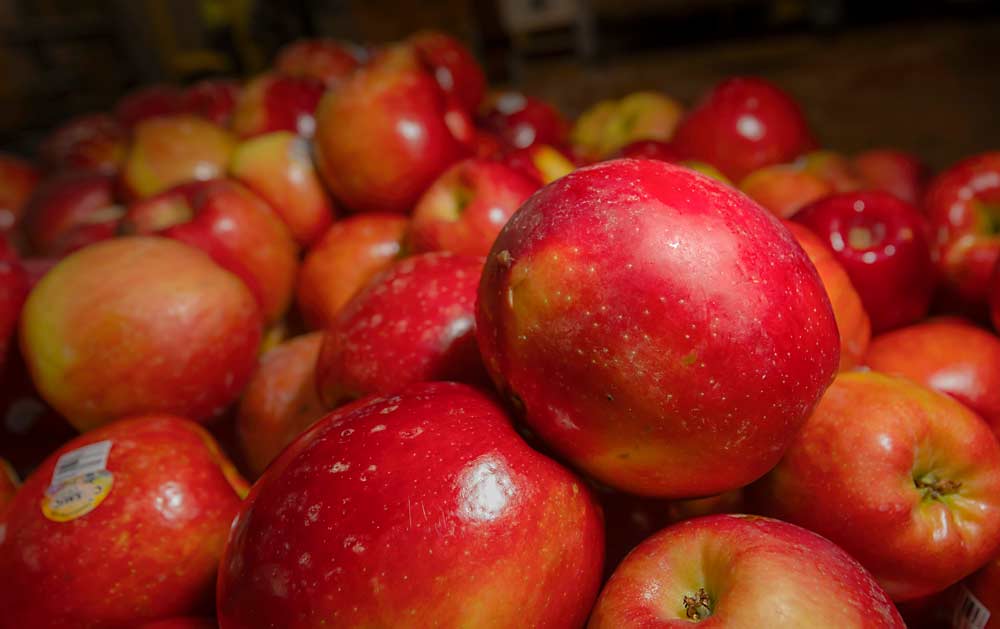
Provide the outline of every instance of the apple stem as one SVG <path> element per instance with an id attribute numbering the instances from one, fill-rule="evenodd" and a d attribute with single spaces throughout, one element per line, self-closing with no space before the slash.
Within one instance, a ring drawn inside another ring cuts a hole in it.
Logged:
<path id="1" fill-rule="evenodd" d="M 915 484 L 917 488 L 923 492 L 925 498 L 938 499 L 945 495 L 956 493 L 962 486 L 961 482 L 949 479 L 937 479 L 932 476 L 915 479 Z"/>
<path id="2" fill-rule="evenodd" d="M 699 588 L 693 596 L 685 595 L 683 598 L 683 603 L 685 610 L 686 617 L 691 620 L 701 620 L 711 615 L 711 599 L 704 588 Z"/>

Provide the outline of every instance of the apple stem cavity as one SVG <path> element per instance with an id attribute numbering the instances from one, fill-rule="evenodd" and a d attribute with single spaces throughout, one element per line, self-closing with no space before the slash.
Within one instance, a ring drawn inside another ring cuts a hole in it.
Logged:
<path id="1" fill-rule="evenodd" d="M 922 492 L 924 500 L 940 500 L 945 496 L 956 493 L 962 486 L 962 482 L 949 479 L 938 479 L 933 475 L 929 474 L 914 480 L 915 487 Z"/>
<path id="2" fill-rule="evenodd" d="M 683 602 L 686 618 L 690 620 L 697 621 L 703 620 L 712 614 L 712 600 L 704 588 L 699 588 L 694 595 L 683 595 Z"/>

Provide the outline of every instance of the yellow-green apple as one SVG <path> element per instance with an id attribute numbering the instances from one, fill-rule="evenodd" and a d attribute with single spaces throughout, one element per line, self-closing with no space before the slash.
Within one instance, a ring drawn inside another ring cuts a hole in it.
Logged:
<path id="1" fill-rule="evenodd" d="M 232 530 L 220 567 L 217 606 L 221 629 L 280 626 L 289 629 L 324 626 L 507 627 L 528 625 L 568 629 L 583 626 L 599 587 L 604 536 L 599 509 L 584 482 L 523 442 L 498 404 L 486 394 L 456 383 L 421 383 L 400 388 L 396 394 L 364 399 L 327 415 L 281 453 L 253 488 Z"/>
<path id="2" fill-rule="evenodd" d="M 606 160 L 576 171 L 536 192 L 503 228 L 488 258 L 478 292 L 477 333 L 483 359 L 499 389 L 547 444 L 600 481 L 615 488 L 644 495 L 677 498 L 707 496 L 742 486 L 761 476 L 775 464 L 836 372 L 840 356 L 837 326 L 824 287 L 805 253 L 778 220 L 734 189 L 688 169 L 657 160 Z"/>
<path id="3" fill-rule="evenodd" d="M 967 158 L 941 173 L 930 182 L 924 198 L 924 210 L 930 223 L 932 238 L 931 243 L 948 287 L 964 301 L 983 304 L 987 299 L 989 281 L 1000 257 L 1000 152 L 990 152 Z"/>
<path id="4" fill-rule="evenodd" d="M 334 87 L 353 73 L 362 61 L 358 47 L 332 39 L 317 38 L 298 40 L 290 43 L 279 51 L 275 60 L 274 69 L 279 73 L 290 76 L 311 78 L 322 83 L 328 87 Z"/>
<path id="5" fill-rule="evenodd" d="M 420 198 L 413 212 L 408 238 L 413 250 L 418 252 L 443 250 L 465 255 L 484 256 L 488 253 L 498 233 L 510 217 L 538 187 L 537 182 L 502 164 L 482 159 L 468 159 L 457 163 L 439 177 Z"/>
<path id="6" fill-rule="evenodd" d="M 238 81 L 231 79 L 206 79 L 198 82 L 186 88 L 180 96 L 180 111 L 186 113 L 200 116 L 222 127 L 228 127 L 231 121 L 236 104 L 241 92 L 241 86 Z"/>
<path id="7" fill-rule="evenodd" d="M 8 462 L 0 457 L 0 511 L 1 513 L 13 499 L 17 491 L 19 483 L 16 473 Z"/>
<path id="8" fill-rule="evenodd" d="M 917 208 L 888 193 L 880 191 L 859 191 L 828 196 L 804 208 L 792 217 L 821 237 L 847 272 L 870 318 L 873 332 L 878 333 L 918 321 L 926 315 L 937 281 L 937 277 L 926 235 L 926 222 Z"/>
<path id="9" fill-rule="evenodd" d="M 29 199 L 36 187 L 40 178 L 40 172 L 28 161 L 9 154 L 0 153 L 0 231 L 8 230 L 17 224 Z"/>
<path id="10" fill-rule="evenodd" d="M 508 91 L 491 95 L 486 102 L 482 122 L 483 126 L 500 137 L 507 146 L 515 149 L 526 148 L 535 144 L 547 144 L 560 147 L 565 145 L 569 137 L 570 125 L 562 114 L 551 104 L 543 100 L 518 92 Z"/>
<path id="11" fill-rule="evenodd" d="M 778 520 L 744 515 L 716 515 L 685 521 L 657 533 L 638 546 L 615 571 L 601 593 L 587 627 L 593 629 L 637 627 L 677 628 L 699 626 L 718 628 L 808 627 L 816 629 L 905 629 L 905 624 L 888 596 L 868 571 L 840 547 L 808 530 Z"/>
<path id="12" fill-rule="evenodd" d="M 893 194 L 911 204 L 918 204 L 921 200 L 929 169 L 920 159 L 909 153 L 891 149 L 872 149 L 855 155 L 852 161 L 853 167 L 867 188 L 882 190 Z"/>
<path id="13" fill-rule="evenodd" d="M 5 513 L 0 514 L 0 571 L 9 581 L 0 591 L 4 627 L 135 627 L 148 620 L 211 612 L 217 568 L 231 524 L 247 487 L 206 430 L 191 421 L 168 415 L 146 415 L 125 419 L 72 440 L 53 453 L 26 480 Z"/>
<path id="14" fill-rule="evenodd" d="M 38 389 L 45 400 L 82 432 L 131 414 L 166 411 L 203 421 L 219 415 L 238 395 L 253 371 L 261 335 L 260 311 L 250 290 L 234 275 L 214 264 L 206 254 L 185 244 L 158 237 L 125 237 L 90 245 L 65 258 L 43 277 L 27 298 L 22 314 L 20 328 L 23 355 Z"/>
<path id="15" fill-rule="evenodd" d="M 880 372 L 901 375 L 925 386 L 950 395 L 977 413 L 1000 435 L 1000 337 L 957 317 L 945 317 L 922 322 L 877 336 L 870 345 L 865 362 L 871 368 Z"/>
<path id="16" fill-rule="evenodd" d="M 403 245 L 410 221 L 405 217 L 396 214 L 366 213 L 336 222 L 308 252 L 301 266 L 296 284 L 297 306 L 310 329 L 325 329 L 332 326 L 344 305 L 378 273 L 388 268 L 397 260 L 405 255 Z"/>
<path id="17" fill-rule="evenodd" d="M 315 369 L 323 337 L 322 332 L 313 332 L 279 344 L 262 355 L 258 366 L 242 396 L 237 417 L 237 429 L 240 446 L 251 471 L 258 478 L 270 463 L 285 447 L 326 412 L 319 400 L 316 388 Z"/>
<path id="18" fill-rule="evenodd" d="M 23 220 L 24 231 L 29 245 L 34 253 L 44 257 L 60 257 L 89 244 L 116 236 L 124 210 L 116 198 L 116 180 L 114 175 L 82 171 L 69 171 L 54 176 L 44 181 L 38 188 L 30 201 Z"/>
<path id="19" fill-rule="evenodd" d="M 505 151 L 497 157 L 498 161 L 532 179 L 536 182 L 536 187 L 549 183 L 573 171 L 576 166 L 569 156 L 563 151 L 551 145 L 545 144 L 535 144 L 526 148 Z"/>
<path id="20" fill-rule="evenodd" d="M 814 148 L 815 142 L 803 114 L 793 99 L 777 86 L 763 79 L 747 77 L 734 77 L 721 82 L 711 89 L 678 125 L 673 144 L 683 157 L 707 162 L 718 168 L 730 179 L 738 182 L 751 172 L 768 165 L 790 162 L 800 155 Z"/>
<path id="21" fill-rule="evenodd" d="M 671 139 L 684 111 L 681 104 L 662 93 L 650 91 L 641 91 L 630 94 L 608 106 L 608 101 L 602 101 L 583 114 L 571 131 L 570 138 L 575 150 L 589 161 L 596 161 L 612 155 L 630 143 L 640 140 L 654 140 L 666 142 Z"/>
<path id="22" fill-rule="evenodd" d="M 0 231 L 0 377 L 6 380 L 4 371 L 8 354 L 8 347 L 14 333 L 21 309 L 29 288 L 27 273 L 22 266 L 15 250 L 9 243 L 5 235 Z"/>
<path id="23" fill-rule="evenodd" d="M 356 73 L 339 87 L 328 92 L 320 103 L 316 117 L 315 151 L 319 170 L 333 194 L 348 208 L 357 211 L 384 211 L 406 213 L 438 175 L 470 150 L 453 133 L 445 118 L 450 109 L 447 99 L 433 77 L 426 72 L 415 49 L 409 46 L 393 46 L 382 53 L 368 66 Z"/>
<path id="24" fill-rule="evenodd" d="M 126 94 L 116 103 L 114 113 L 118 120 L 128 129 L 132 129 L 143 121 L 162 116 L 171 116 L 181 111 L 181 91 L 178 87 L 167 84 L 155 84 L 136 89 Z"/>
<path id="25" fill-rule="evenodd" d="M 841 352 L 840 363 L 840 370 L 853 368 L 863 363 L 871 338 L 871 324 L 858 293 L 854 288 L 846 271 L 819 237 L 800 224 L 785 221 L 784 223 L 806 253 L 815 267 L 830 300 L 839 331 Z"/>
<path id="26" fill-rule="evenodd" d="M 56 171 L 67 170 L 84 170 L 108 173 L 115 173 L 119 171 L 125 158 L 128 141 L 127 131 L 115 117 L 107 113 L 94 113 L 75 117 L 56 128 L 44 138 L 39 148 L 40 155 L 49 168 Z"/>
<path id="27" fill-rule="evenodd" d="M 133 199 L 148 197 L 180 184 L 192 181 L 202 181 L 224 176 L 237 141 L 229 132 L 201 117 L 189 114 L 172 116 L 154 118 L 138 124 L 133 133 L 133 138 L 122 174 L 122 182 L 128 196 Z"/>
<path id="28" fill-rule="evenodd" d="M 283 75 L 276 73 L 266 73 L 255 78 L 245 85 L 237 101 L 232 120 L 232 130 L 243 139 L 277 131 L 287 131 L 307 137 L 313 136 L 316 124 L 315 117 L 316 108 L 324 92 L 323 83 L 308 77 Z"/>
<path id="29" fill-rule="evenodd" d="M 428 68 L 443 91 L 454 99 L 469 112 L 476 112 L 483 99 L 486 87 L 486 79 L 482 69 L 470 51 L 456 39 L 440 31 L 425 30 L 417 33 L 408 38 L 408 42 L 415 47 L 423 62 Z"/>
<path id="30" fill-rule="evenodd" d="M 313 165 L 308 141 L 291 132 L 281 131 L 255 137 L 240 144 L 234 153 L 229 168 L 230 175 L 241 182 L 265 200 L 284 222 L 300 245 L 309 246 L 323 235 L 333 221 L 334 209 Z"/>
<path id="31" fill-rule="evenodd" d="M 829 184 L 835 192 L 850 192 L 864 187 L 864 183 L 851 160 L 843 154 L 830 150 L 814 150 L 800 156 L 794 163 L 805 172 L 813 174 Z"/>
<path id="32" fill-rule="evenodd" d="M 763 167 L 752 172 L 739 183 L 739 189 L 763 207 L 781 218 L 788 218 L 807 205 L 832 194 L 835 190 L 829 183 L 815 174 L 805 171 L 797 164 L 779 164 Z"/>
<path id="33" fill-rule="evenodd" d="M 202 249 L 220 265 L 240 277 L 255 296 L 263 312 L 265 323 L 273 324 L 282 318 L 292 299 L 297 268 L 297 248 L 289 230 L 261 198 L 237 182 L 225 178 L 184 184 L 129 206 L 122 228 L 130 233 L 148 235 L 163 235 Z"/>
<path id="34" fill-rule="evenodd" d="M 873 372 L 840 372 L 778 466 L 753 488 L 756 504 L 764 513 L 804 526 L 837 543 L 869 569 L 895 600 L 904 601 L 939 592 L 974 571 L 992 557 L 1000 544 L 1000 445 L 987 424 L 964 405 L 947 396 L 904 379 Z"/>
<path id="35" fill-rule="evenodd" d="M 330 409 L 363 395 L 385 392 L 411 382 L 453 380 L 477 384 L 486 382 L 475 338 L 475 313 L 476 289 L 483 263 L 482 257 L 436 252 L 415 255 L 399 262 L 375 278 L 349 302 L 326 332 L 316 368 L 316 376 L 321 400 Z"/>

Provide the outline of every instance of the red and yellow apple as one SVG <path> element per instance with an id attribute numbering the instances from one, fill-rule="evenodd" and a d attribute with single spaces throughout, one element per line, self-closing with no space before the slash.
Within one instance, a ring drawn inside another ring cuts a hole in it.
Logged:
<path id="1" fill-rule="evenodd" d="M 609 157 L 631 143 L 642 140 L 651 140 L 665 142 L 671 140 L 684 111 L 683 106 L 675 100 L 664 94 L 653 91 L 641 91 L 630 94 L 619 100 L 599 102 L 583 113 L 574 125 L 569 138 L 575 151 L 589 161 L 596 161 Z"/>
<path id="2" fill-rule="evenodd" d="M 8 230 L 18 223 L 25 207 L 40 178 L 40 172 L 28 161 L 9 154 L 0 153 L 0 231 Z"/>
<path id="3" fill-rule="evenodd" d="M 549 183 L 573 171 L 577 167 L 569 156 L 563 151 L 551 145 L 545 144 L 535 144 L 526 148 L 506 151 L 497 157 L 498 161 L 528 177 L 534 180 L 538 187 Z"/>
<path id="4" fill-rule="evenodd" d="M 158 117 L 175 115 L 181 111 L 181 91 L 178 87 L 167 84 L 156 84 L 138 88 L 126 94 L 116 103 L 114 112 L 119 121 L 128 129 L 132 129 L 144 121 Z"/>
<path id="5" fill-rule="evenodd" d="M 872 149 L 855 155 L 852 161 L 853 167 L 867 188 L 882 190 L 893 194 L 906 202 L 916 205 L 921 202 L 929 170 L 921 160 L 912 154 L 892 149 Z"/>
<path id="6" fill-rule="evenodd" d="M 186 113 L 200 116 L 222 127 L 229 127 L 242 88 L 238 81 L 231 79 L 209 79 L 197 82 L 185 89 L 180 96 L 180 111 Z"/>
<path id="7" fill-rule="evenodd" d="M 114 237 L 117 233 L 124 209 L 117 201 L 115 175 L 81 171 L 73 171 L 59 174 L 43 182 L 33 196 L 25 213 L 23 224 L 28 243 L 34 253 L 44 257 L 60 257 L 89 244 Z"/>
<path id="8" fill-rule="evenodd" d="M 109 113 L 96 113 L 83 115 L 72 118 L 49 133 L 43 140 L 39 148 L 39 152 L 44 162 L 54 171 L 71 170 L 82 170 L 106 173 L 115 173 L 119 171 L 124 161 L 128 143 L 128 131 Z"/>
<path id="9" fill-rule="evenodd" d="M 328 87 L 334 87 L 351 75 L 358 68 L 360 60 L 356 47 L 333 39 L 317 38 L 297 40 L 285 46 L 278 52 L 274 65 L 276 71 L 285 75 L 310 78 L 319 81 Z"/>
<path id="10" fill-rule="evenodd" d="M 312 137 L 316 127 L 315 114 L 317 106 L 324 92 L 324 84 L 312 78 L 301 76 L 289 76 L 276 73 L 266 73 L 255 78 L 245 85 L 237 101 L 232 117 L 232 130 L 243 139 L 279 131 L 286 131 L 306 137 Z"/>
<path id="11" fill-rule="evenodd" d="M 781 218 L 789 218 L 804 207 L 833 193 L 835 189 L 829 183 L 813 173 L 803 170 L 798 164 L 779 164 L 763 167 L 752 172 L 739 183 L 739 189 L 763 207 Z"/>

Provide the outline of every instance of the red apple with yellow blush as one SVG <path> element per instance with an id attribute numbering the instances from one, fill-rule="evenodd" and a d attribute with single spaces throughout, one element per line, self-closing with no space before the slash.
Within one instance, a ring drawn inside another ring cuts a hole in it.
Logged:
<path id="1" fill-rule="evenodd" d="M 275 70 L 281 74 L 298 77 L 304 77 L 319 81 L 328 87 L 334 87 L 351 75 L 360 65 L 359 53 L 360 49 L 356 46 L 332 39 L 318 38 L 314 39 L 300 39 L 285 46 L 278 52 L 274 65 Z"/>
<path id="2" fill-rule="evenodd" d="M 132 129 L 143 121 L 163 116 L 170 116 L 181 112 L 181 91 L 178 87 L 167 84 L 155 84 L 136 89 L 126 94 L 116 103 L 114 112 L 119 121 L 128 129 Z"/>
<path id="3" fill-rule="evenodd" d="M 538 144 L 546 144 L 556 146 L 564 146 L 569 139 L 570 125 L 563 115 L 552 104 L 520 92 L 508 91 L 494 94 L 487 99 L 481 125 L 498 135 L 510 148 L 521 149 Z"/>
<path id="4" fill-rule="evenodd" d="M 928 167 L 915 155 L 902 151 L 891 149 L 872 149 L 855 155 L 852 161 L 854 170 L 857 172 L 866 188 L 882 190 L 893 194 L 906 202 L 916 205 L 920 203 L 929 173 Z"/>
<path id="5" fill-rule="evenodd" d="M 24 233 L 32 251 L 41 257 L 60 257 L 89 244 L 114 237 L 117 233 L 124 209 L 118 202 L 116 191 L 116 179 L 114 175 L 83 171 L 70 171 L 53 176 L 42 183 L 29 203 L 23 222 Z"/>
<path id="6" fill-rule="evenodd" d="M 0 153 L 0 231 L 8 230 L 17 224 L 32 193 L 40 180 L 40 174 L 33 164 L 26 160 L 9 154 Z"/>
<path id="7" fill-rule="evenodd" d="M 476 112 L 484 96 L 486 85 L 486 79 L 482 69 L 468 48 L 456 39 L 440 31 L 426 30 L 413 35 L 407 39 L 416 49 L 421 58 L 443 91 L 454 98 L 469 112 Z"/>
<path id="8" fill-rule="evenodd" d="M 538 187 L 549 183 L 573 171 L 576 167 L 570 156 L 564 151 L 548 144 L 535 144 L 530 147 L 504 151 L 496 160 L 534 180 Z"/>
<path id="9" fill-rule="evenodd" d="M 227 127 L 230 123 L 242 89 L 240 83 L 233 79 L 207 79 L 195 83 L 184 90 L 180 97 L 180 111 L 187 113 L 200 116 L 222 127 Z"/>
<path id="10" fill-rule="evenodd" d="M 276 73 L 266 73 L 255 78 L 245 85 L 237 101 L 232 120 L 232 130 L 239 136 L 244 139 L 278 131 L 286 131 L 310 138 L 315 130 L 315 116 L 316 108 L 324 92 L 324 85 L 315 79 L 299 76 L 287 76 Z"/>
<path id="11" fill-rule="evenodd" d="M 739 189 L 762 206 L 780 218 L 789 218 L 804 207 L 833 193 L 834 187 L 816 174 L 803 170 L 798 164 L 779 164 L 764 167 L 753 171 L 739 183 Z"/>
<path id="12" fill-rule="evenodd" d="M 115 173 L 120 170 L 125 158 L 128 144 L 128 132 L 115 117 L 107 113 L 93 113 L 75 117 L 62 124 L 48 134 L 43 140 L 39 148 L 40 155 L 49 168 L 56 171 L 69 170 L 82 170 L 106 173 Z"/>

